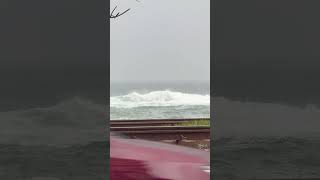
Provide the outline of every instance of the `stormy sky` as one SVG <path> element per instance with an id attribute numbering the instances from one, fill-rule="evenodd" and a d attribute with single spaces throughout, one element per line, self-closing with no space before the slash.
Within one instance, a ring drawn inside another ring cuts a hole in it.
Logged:
<path id="1" fill-rule="evenodd" d="M 110 40 L 111 54 L 110 66 L 111 70 L 111 81 L 150 81 L 154 82 L 165 81 L 177 81 L 181 80 L 185 81 L 194 80 L 209 81 L 210 75 L 210 0 L 195 1 L 191 0 L 142 0 L 138 2 L 134 0 L 124 0 L 120 1 L 112 1 L 111 5 L 118 5 L 119 10 L 124 10 L 127 8 L 132 8 L 129 12 L 120 18 L 115 20 L 111 20 L 110 26 L 111 34 Z"/>
<path id="2" fill-rule="evenodd" d="M 319 21 L 320 13 L 318 9 L 317 1 L 290 1 L 286 0 L 280 1 L 263 1 L 247 0 L 243 1 L 225 0 L 216 0 L 214 6 L 214 32 L 213 37 L 215 58 L 212 63 L 213 67 L 212 91 L 218 96 L 270 102 L 280 102 L 300 105 L 311 103 L 320 103 L 320 86 L 318 82 L 318 77 L 320 77 L 320 53 L 319 49 L 320 45 L 320 25 Z"/>

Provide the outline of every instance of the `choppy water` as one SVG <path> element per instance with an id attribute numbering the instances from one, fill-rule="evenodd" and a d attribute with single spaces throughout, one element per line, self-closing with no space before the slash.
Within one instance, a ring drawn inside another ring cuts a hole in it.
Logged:
<path id="1" fill-rule="evenodd" d="M 110 112 L 111 119 L 130 119 L 171 118 L 187 118 L 210 117 L 210 97 L 209 84 L 202 82 L 178 82 L 174 83 L 111 83 L 111 89 L 110 106 L 111 114 Z"/>
<path id="2" fill-rule="evenodd" d="M 24 108 L 14 108 L 8 111 L 0 111 L 1 126 L 0 127 L 0 179 L 17 180 L 47 180 L 71 180 L 75 179 L 80 180 L 99 180 L 105 179 L 108 175 L 107 170 L 109 149 L 108 144 L 107 111 L 107 107 L 101 99 L 91 98 L 87 96 L 79 96 L 75 97 L 70 95 L 54 103 L 50 101 L 44 105 L 34 103 Z M 190 117 L 194 116 L 198 117 L 209 116 L 209 87 L 200 83 L 190 84 L 186 83 L 176 84 L 155 84 L 124 84 L 111 85 L 111 117 L 115 119 L 120 118 L 137 118 Z M 97 96 L 101 97 L 99 93 Z"/>
<path id="3" fill-rule="evenodd" d="M 103 142 L 93 142 L 86 145 L 76 145 L 65 147 L 60 147 L 40 145 L 36 146 L 34 145 L 26 146 L 28 145 L 0 144 L 0 179 L 7 180 L 104 180 L 108 177 L 107 168 L 109 165 L 109 161 L 107 161 L 109 147 L 107 141 Z"/>
<path id="4" fill-rule="evenodd" d="M 107 170 L 108 160 L 107 162 L 109 148 L 108 143 L 106 123 L 107 123 L 106 106 L 94 102 L 85 98 L 70 98 L 51 106 L 43 107 L 37 107 L 4 112 L 0 112 L 1 125 L 0 128 L 0 179 L 9 180 L 104 180 L 108 175 Z"/>
<path id="5" fill-rule="evenodd" d="M 261 179 L 282 179 L 280 178 L 288 179 L 293 178 L 320 178 L 320 155 L 319 151 L 320 147 L 320 136 L 316 137 L 291 137 L 254 137 L 238 138 L 234 137 L 230 138 L 223 138 L 215 140 L 213 142 L 212 162 L 215 176 L 218 179 L 252 179 L 256 178 Z"/>
<path id="6" fill-rule="evenodd" d="M 216 98 L 211 102 L 215 110 L 214 133 L 215 137 L 212 143 L 211 153 L 214 175 L 214 179 L 247 179 L 258 178 L 262 179 L 281 178 L 307 178 L 320 177 L 320 110 L 315 107 L 310 106 L 305 109 L 269 103 L 255 103 L 231 101 L 221 98 Z M 105 133 L 106 106 L 84 98 L 70 98 L 51 106 L 46 107 L 0 112 L 0 118 L 2 123 L 0 127 L 0 179 L 43 179 L 47 177 L 64 180 L 77 179 L 105 179 L 108 154 L 108 148 Z M 111 84 L 111 119 L 167 118 L 192 117 L 209 117 L 210 109 L 209 85 L 204 83 L 170 83 L 154 84 L 150 83 L 124 84 Z M 68 143 L 68 146 L 61 146 Z M 105 122 L 101 120 L 105 118 Z"/>
<path id="7" fill-rule="evenodd" d="M 211 153 L 214 175 L 214 179 L 232 180 L 245 179 L 279 179 L 284 178 L 288 179 L 305 178 L 320 178 L 320 110 L 312 106 L 303 109 L 301 108 L 269 103 L 257 103 L 232 101 L 222 98 L 215 98 L 213 102 L 216 112 L 216 118 L 214 122 L 214 133 L 215 137 L 212 141 Z"/>

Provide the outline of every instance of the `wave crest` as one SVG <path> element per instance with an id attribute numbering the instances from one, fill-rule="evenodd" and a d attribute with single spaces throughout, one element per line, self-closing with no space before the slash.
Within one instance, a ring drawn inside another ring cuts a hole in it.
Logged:
<path id="1" fill-rule="evenodd" d="M 194 94 L 190 94 L 179 92 L 175 92 L 167 90 L 163 91 L 154 91 L 144 94 L 142 94 L 135 92 L 126 95 L 110 97 L 110 105 L 111 107 L 120 108 L 126 108 L 145 107 L 168 106 L 209 106 L 210 104 L 210 96 L 208 95 Z"/>

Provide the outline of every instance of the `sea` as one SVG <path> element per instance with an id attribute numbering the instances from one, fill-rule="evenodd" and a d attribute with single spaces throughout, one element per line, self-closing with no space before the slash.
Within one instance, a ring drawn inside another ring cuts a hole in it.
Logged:
<path id="1" fill-rule="evenodd" d="M 215 117 L 211 117 L 213 128 L 211 143 L 211 154 L 212 178 L 224 180 L 265 179 L 287 179 L 320 178 L 320 108 L 311 105 L 304 107 L 281 104 L 274 102 L 269 103 L 234 100 L 223 97 L 210 97 L 210 84 L 203 82 L 179 82 L 147 83 L 111 83 L 110 109 L 111 111 L 110 116 L 112 120 L 125 119 L 193 118 L 204 117 L 210 117 L 210 103 Z"/>
<path id="2" fill-rule="evenodd" d="M 25 98 L 15 98 L 21 102 L 12 102 L 13 106 L 7 109 L 1 109 L 0 114 L 1 123 L 0 130 L 0 179 L 17 180 L 33 180 L 37 179 L 46 180 L 102 180 L 107 178 L 109 164 L 108 160 L 109 148 L 107 123 L 108 119 L 106 100 L 110 98 L 110 117 L 115 120 L 120 119 L 179 118 L 210 117 L 209 103 L 209 83 L 203 82 L 125 83 L 110 83 L 111 92 L 110 97 L 104 96 L 108 94 L 101 84 L 104 78 L 96 82 L 92 82 L 92 86 L 86 87 L 80 83 L 69 87 L 67 81 L 65 84 L 67 88 L 54 89 L 41 94 L 30 95 Z M 11 102 L 9 98 L 7 103 L 2 103 L 6 105 Z M 33 100 L 30 104 L 26 98 Z M 93 80 L 87 79 L 88 84 Z"/>
<path id="3" fill-rule="evenodd" d="M 212 133 L 214 137 L 211 141 L 211 162 L 213 174 L 213 179 L 233 180 L 256 179 L 297 179 L 320 178 L 320 109 L 313 105 L 303 108 L 295 106 L 280 104 L 275 102 L 271 103 L 240 101 L 236 101 L 223 97 L 214 97 L 212 101 L 214 111 L 216 112 L 213 124 L 213 131 Z"/>
<path id="4" fill-rule="evenodd" d="M 107 169 L 109 161 L 107 161 L 109 146 L 106 124 L 107 120 L 106 115 L 106 105 L 100 104 L 83 97 L 71 97 L 53 105 L 27 108 L 0 112 L 1 125 L 0 128 L 0 179 L 7 180 L 104 180 L 108 175 Z"/>
<path id="5" fill-rule="evenodd" d="M 110 120 L 135 119 L 162 119 L 193 118 L 210 118 L 210 82 L 195 81 L 197 82 L 113 82 L 110 86 Z"/>
<path id="6" fill-rule="evenodd" d="M 213 174 L 213 179 L 227 180 L 256 179 L 275 179 L 320 178 L 320 109 L 316 106 L 301 107 L 272 103 L 254 102 L 231 100 L 226 97 L 210 97 L 210 84 L 206 82 L 129 82 L 112 82 L 110 86 L 110 120 L 129 119 L 188 118 L 210 117 L 210 113 L 215 115 L 211 117 L 213 128 L 211 146 L 211 163 Z M 78 180 L 101 180 L 108 176 L 107 169 L 108 165 L 107 156 L 109 147 L 104 125 L 107 121 L 106 111 L 107 105 L 86 96 L 69 96 L 69 97 L 50 105 L 35 106 L 0 112 L 1 125 L 0 130 L 0 179 L 18 179 L 29 180 L 33 179 Z M 212 107 L 214 112 L 210 112 L 210 103 Z"/>

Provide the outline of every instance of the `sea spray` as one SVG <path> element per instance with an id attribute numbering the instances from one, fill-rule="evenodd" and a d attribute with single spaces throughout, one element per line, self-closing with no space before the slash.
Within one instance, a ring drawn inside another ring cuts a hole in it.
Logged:
<path id="1" fill-rule="evenodd" d="M 176 106 L 209 106 L 210 104 L 210 95 L 192 94 L 185 93 L 172 91 L 168 90 L 163 90 L 165 91 L 154 91 L 147 93 L 143 94 L 135 92 L 130 93 L 126 95 L 110 97 L 110 107 L 119 108 L 127 108 L 148 107 L 153 107 Z"/>
<path id="2" fill-rule="evenodd" d="M 177 91 L 163 90 L 156 91 L 151 91 L 143 93 L 139 92 L 134 92 L 128 93 L 124 95 L 114 96 L 110 97 L 110 109 L 111 111 L 110 116 L 112 120 L 121 119 L 150 119 L 173 118 L 206 118 L 210 116 L 210 96 L 206 94 L 188 93 L 181 92 Z"/>

